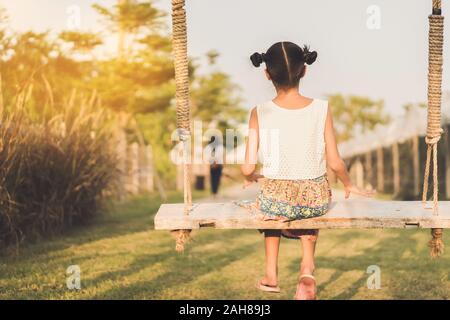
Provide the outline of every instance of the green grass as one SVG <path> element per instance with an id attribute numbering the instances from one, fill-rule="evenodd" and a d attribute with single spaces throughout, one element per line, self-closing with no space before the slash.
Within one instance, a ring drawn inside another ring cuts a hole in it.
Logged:
<path id="1" fill-rule="evenodd" d="M 174 241 L 168 233 L 153 230 L 152 218 L 160 202 L 154 197 L 140 197 L 123 204 L 112 206 L 110 212 L 96 221 L 92 226 L 72 231 L 71 233 L 22 248 L 20 255 L 15 257 L 0 258 L 0 299 L 290 299 L 294 292 L 300 256 L 299 242 L 283 240 L 280 255 L 280 284 L 283 293 L 277 295 L 264 294 L 254 289 L 255 282 L 262 275 L 264 259 L 262 236 L 256 231 L 224 230 L 204 230 L 194 233 L 194 242 L 189 244 L 184 254 L 177 254 L 174 250 Z M 450 299 L 450 284 L 448 271 L 450 267 L 450 254 L 445 254 L 440 260 L 429 260 L 427 244 L 429 237 L 429 230 L 322 230 L 318 244 L 317 257 L 317 275 L 320 299 Z M 66 268 L 71 265 L 80 265 L 82 288 L 79 292 L 66 289 Z M 368 290 L 366 284 L 367 277 L 366 270 L 369 265 L 378 265 L 381 269 L 381 290 Z M 173 195 L 170 201 L 179 201 L 180 195 Z"/>

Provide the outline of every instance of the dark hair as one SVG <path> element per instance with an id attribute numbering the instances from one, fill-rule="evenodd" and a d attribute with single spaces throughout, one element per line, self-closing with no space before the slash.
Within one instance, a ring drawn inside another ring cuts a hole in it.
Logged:
<path id="1" fill-rule="evenodd" d="M 298 86 L 300 79 L 304 76 L 305 70 L 305 63 L 309 65 L 313 64 L 317 58 L 317 51 L 310 51 L 308 46 L 300 47 L 294 43 L 290 42 L 278 42 L 271 46 L 266 53 L 254 53 L 250 58 L 255 67 L 259 67 L 263 62 L 266 64 L 267 70 L 274 84 L 277 88 L 288 89 Z"/>

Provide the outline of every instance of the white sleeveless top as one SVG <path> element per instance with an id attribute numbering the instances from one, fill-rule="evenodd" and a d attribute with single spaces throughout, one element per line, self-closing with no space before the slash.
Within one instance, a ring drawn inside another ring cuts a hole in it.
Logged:
<path id="1" fill-rule="evenodd" d="M 328 101 L 314 99 L 310 105 L 300 109 L 286 109 L 276 105 L 273 101 L 269 101 L 263 104 L 257 106 L 257 111 L 259 130 L 259 158 L 262 163 L 262 173 L 266 178 L 275 179 L 295 180 L 302 179 L 313 179 L 326 174 L 325 140 L 324 135 L 325 125 L 328 109 Z"/>

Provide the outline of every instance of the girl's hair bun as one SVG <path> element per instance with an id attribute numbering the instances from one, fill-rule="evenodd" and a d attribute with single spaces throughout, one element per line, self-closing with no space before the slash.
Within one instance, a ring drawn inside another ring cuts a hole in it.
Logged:
<path id="1" fill-rule="evenodd" d="M 316 60 L 318 55 L 316 51 L 310 51 L 308 46 L 304 46 L 303 51 L 305 62 L 305 63 L 309 65 L 313 64 Z"/>
<path id="2" fill-rule="evenodd" d="M 265 60 L 265 55 L 263 52 L 262 54 L 260 53 L 255 52 L 255 53 L 251 55 L 250 59 L 252 63 L 255 67 L 259 67 Z"/>

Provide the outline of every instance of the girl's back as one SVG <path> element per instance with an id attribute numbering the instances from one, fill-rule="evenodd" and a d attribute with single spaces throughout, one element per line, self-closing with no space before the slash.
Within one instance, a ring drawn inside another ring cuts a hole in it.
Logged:
<path id="1" fill-rule="evenodd" d="M 272 179 L 299 180 L 300 179 L 313 179 L 326 174 L 325 140 L 324 136 L 325 126 L 328 110 L 328 102 L 323 100 L 315 99 L 306 106 L 299 108 L 287 108 L 280 106 L 273 101 L 269 101 L 256 107 L 258 122 L 260 143 L 259 148 L 260 157 L 263 165 L 262 172 L 265 177 Z"/>

